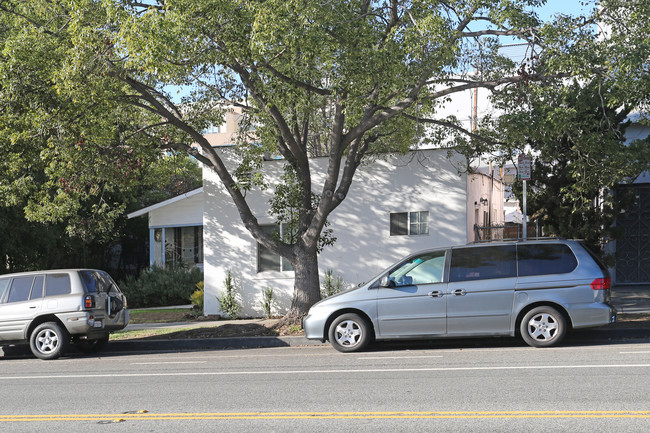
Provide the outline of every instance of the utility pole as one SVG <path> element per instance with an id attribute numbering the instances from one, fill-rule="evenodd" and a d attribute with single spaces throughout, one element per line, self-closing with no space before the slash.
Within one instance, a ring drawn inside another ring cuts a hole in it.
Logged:
<path id="1" fill-rule="evenodd" d="M 518 177 L 523 183 L 523 201 L 522 205 L 523 219 L 522 226 L 523 230 L 522 239 L 525 240 L 527 239 L 527 181 L 531 179 L 531 164 L 532 158 L 527 155 L 520 154 L 518 158 Z"/>

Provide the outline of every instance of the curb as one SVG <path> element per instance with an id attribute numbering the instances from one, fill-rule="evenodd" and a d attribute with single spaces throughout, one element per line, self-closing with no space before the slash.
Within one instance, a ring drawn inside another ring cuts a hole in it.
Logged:
<path id="1" fill-rule="evenodd" d="M 161 339 L 153 340 L 125 340 L 111 341 L 105 349 L 107 351 L 127 351 L 131 352 L 146 351 L 210 350 L 268 348 L 283 347 L 321 346 L 326 344 L 319 341 L 309 340 L 301 336 L 267 336 L 263 337 L 234 337 L 191 339 L 175 339 L 165 340 Z"/>
<path id="2" fill-rule="evenodd" d="M 288 347 L 323 346 L 329 346 L 329 343 L 322 343 L 317 340 L 309 340 L 302 336 L 270 337 L 236 337 L 172 340 L 123 340 L 110 342 L 106 349 L 107 352 L 159 352 L 205 350 L 246 349 Z M 573 331 L 565 340 L 567 344 L 592 343 L 614 341 L 641 340 L 650 339 L 650 328 L 625 328 L 621 329 L 589 328 L 589 329 Z M 445 343 L 458 342 L 462 346 L 467 340 L 480 341 L 485 341 L 485 338 L 477 339 L 465 339 L 461 338 L 453 339 L 440 338 L 442 339 L 409 340 L 384 342 L 388 345 L 399 345 L 406 346 L 414 344 L 427 344 L 431 342 Z M 498 338 L 520 340 L 510 337 L 494 337 Z"/>

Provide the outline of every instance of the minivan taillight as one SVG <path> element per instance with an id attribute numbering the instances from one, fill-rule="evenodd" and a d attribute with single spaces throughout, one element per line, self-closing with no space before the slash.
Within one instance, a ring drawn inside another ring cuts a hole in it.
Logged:
<path id="1" fill-rule="evenodd" d="M 591 288 L 594 290 L 607 290 L 611 289 L 611 279 L 609 278 L 596 278 L 591 284 Z"/>
<path id="2" fill-rule="evenodd" d="M 94 296 L 90 295 L 86 295 L 84 298 L 84 308 L 87 309 L 93 309 L 95 306 L 95 301 Z"/>

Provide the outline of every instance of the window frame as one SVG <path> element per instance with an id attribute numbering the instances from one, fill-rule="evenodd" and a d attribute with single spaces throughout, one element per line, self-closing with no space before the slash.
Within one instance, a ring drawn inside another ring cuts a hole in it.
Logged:
<path id="1" fill-rule="evenodd" d="M 389 236 L 428 236 L 430 233 L 430 212 L 427 210 L 421 210 L 419 211 L 393 212 L 389 212 Z M 413 227 L 417 227 L 416 231 Z M 405 233 L 401 232 L 404 230 L 406 231 Z"/>
<path id="2" fill-rule="evenodd" d="M 293 272 L 294 270 L 289 260 L 279 255 L 274 253 L 266 247 L 258 242 L 256 242 L 256 273 L 275 272 L 285 273 L 286 272 Z M 273 234 L 273 231 L 278 230 L 281 238 L 286 236 L 285 230 L 288 230 L 288 223 L 283 223 L 279 224 L 261 224 L 260 227 L 269 234 Z M 264 252 L 273 258 L 277 258 L 278 262 L 278 268 L 272 269 L 262 269 L 262 253 Z"/>

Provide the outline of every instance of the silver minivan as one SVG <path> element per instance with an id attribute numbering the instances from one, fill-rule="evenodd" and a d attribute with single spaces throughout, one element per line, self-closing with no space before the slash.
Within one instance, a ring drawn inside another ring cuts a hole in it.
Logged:
<path id="1" fill-rule="evenodd" d="M 569 328 L 581 328 L 605 325 L 615 321 L 615 310 L 610 304 L 611 278 L 602 263 L 579 241 L 555 239 L 474 244 L 429 250 L 408 256 L 363 285 L 325 299 L 313 305 L 303 322 L 306 338 L 330 342 L 338 351 L 349 352 L 362 350 L 374 340 L 440 338 L 444 337 L 521 336 L 526 343 L 534 347 L 547 347 L 559 343 Z"/>
<path id="2" fill-rule="evenodd" d="M 96 352 L 108 343 L 110 332 L 125 328 L 129 320 L 126 299 L 110 276 L 106 272 L 92 269 L 76 269 L 74 270 L 53 270 L 0 275 L 0 346 L 29 343 L 32 353 L 40 359 L 55 359 L 65 353 L 71 342 L 82 352 Z"/>

